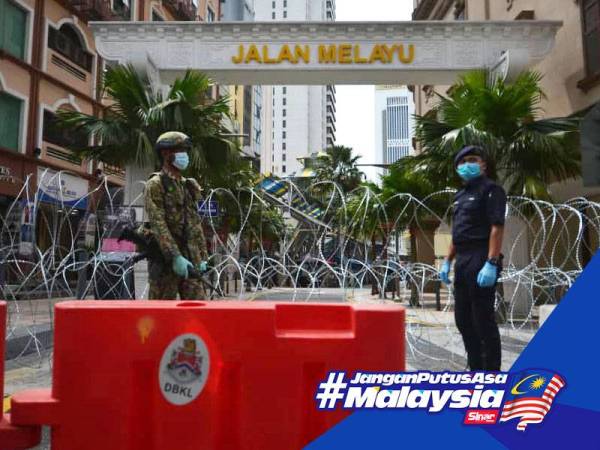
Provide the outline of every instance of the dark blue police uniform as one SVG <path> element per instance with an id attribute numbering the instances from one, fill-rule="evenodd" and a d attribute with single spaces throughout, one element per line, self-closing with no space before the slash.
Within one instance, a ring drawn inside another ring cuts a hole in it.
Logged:
<path id="1" fill-rule="evenodd" d="M 468 357 L 470 370 L 484 370 L 499 371 L 501 364 L 501 347 L 500 336 L 494 313 L 495 287 L 483 288 L 477 285 L 477 275 L 488 259 L 489 241 L 492 225 L 504 225 L 506 206 L 506 194 L 503 188 L 485 176 L 481 176 L 468 182 L 455 196 L 452 235 L 453 243 L 456 249 L 455 277 L 454 284 L 455 308 L 455 320 L 464 342 Z"/>

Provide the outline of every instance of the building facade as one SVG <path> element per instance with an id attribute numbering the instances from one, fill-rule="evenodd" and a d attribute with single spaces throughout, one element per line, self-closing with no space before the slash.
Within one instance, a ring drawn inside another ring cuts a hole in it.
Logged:
<path id="1" fill-rule="evenodd" d="M 303 86 L 299 85 L 283 86 L 264 86 L 263 91 L 263 149 L 261 169 L 263 173 L 272 173 L 278 176 L 287 177 L 301 171 L 302 165 L 298 158 L 303 158 L 314 152 L 318 152 L 335 143 L 335 87 L 331 85 L 327 86 Z M 335 0 L 310 0 L 303 2 L 288 0 L 255 0 L 255 17 L 257 22 L 268 21 L 335 21 Z"/>
<path id="2" fill-rule="evenodd" d="M 404 86 L 376 86 L 375 91 L 375 134 L 376 164 L 390 165 L 402 158 L 413 154 L 413 116 L 415 111 L 412 93 Z"/>
<path id="3" fill-rule="evenodd" d="M 83 196 L 96 187 L 100 175 L 106 176 L 110 187 L 119 189 L 125 185 L 124 169 L 81 160 L 66 148 L 74 144 L 86 142 L 87 137 L 58 129 L 54 125 L 56 112 L 63 109 L 79 111 L 98 116 L 106 105 L 102 97 L 101 80 L 107 63 L 96 53 L 94 37 L 88 26 L 88 21 L 164 21 L 217 20 L 220 13 L 218 0 L 165 0 L 161 2 L 150 0 L 0 0 L 0 172 L 6 176 L 0 177 L 0 215 L 4 216 L 3 208 L 13 203 L 28 176 L 30 188 L 51 189 L 58 188 L 65 192 Z M 69 171 L 53 188 L 52 175 L 63 170 Z M 52 200 L 50 196 L 41 198 L 40 209 L 52 207 Z M 86 206 L 85 202 L 76 203 L 82 214 Z"/>
<path id="4" fill-rule="evenodd" d="M 563 26 L 557 34 L 555 46 L 550 54 L 533 69 L 543 74 L 541 85 L 546 95 L 542 103 L 544 117 L 577 116 L 585 116 L 600 103 L 600 0 L 581 0 L 575 1 L 553 0 L 416 0 L 413 20 L 471 20 L 475 21 L 496 20 L 563 20 Z M 561 201 L 583 195 L 596 201 L 600 200 L 600 189 L 596 188 L 584 187 L 582 180 L 565 182 L 551 188 L 556 201 Z M 410 87 L 414 92 L 417 115 L 425 114 L 435 103 L 435 92 L 443 95 L 448 92 L 449 86 L 428 86 Z"/>

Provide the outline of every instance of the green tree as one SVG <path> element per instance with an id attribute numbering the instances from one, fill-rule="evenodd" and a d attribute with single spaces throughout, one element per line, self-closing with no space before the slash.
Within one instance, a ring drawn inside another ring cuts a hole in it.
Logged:
<path id="1" fill-rule="evenodd" d="M 360 186 L 364 174 L 357 168 L 357 161 L 362 157 L 353 155 L 353 149 L 345 146 L 333 146 L 327 148 L 324 153 L 318 156 L 319 160 L 315 168 L 316 173 L 315 178 L 316 182 L 327 181 L 332 181 L 339 185 L 344 193 L 350 192 Z"/>
<path id="2" fill-rule="evenodd" d="M 445 180 L 437 175 L 431 168 L 423 164 L 417 165 L 414 157 L 404 157 L 391 166 L 388 173 L 382 177 L 382 189 L 381 200 L 385 205 L 387 216 L 393 221 L 395 230 L 399 231 L 406 230 L 410 231 L 411 247 L 410 261 L 434 264 L 434 260 L 420 260 L 417 251 L 418 247 L 417 240 L 421 239 L 421 246 L 434 247 L 434 232 L 447 215 L 451 202 L 450 194 L 446 189 Z"/>
<path id="3" fill-rule="evenodd" d="M 466 145 L 473 144 L 481 145 L 489 151 L 495 166 L 495 170 L 510 194 L 527 196 L 538 199 L 550 199 L 548 184 L 578 177 L 581 171 L 577 141 L 580 121 L 572 118 L 558 118 L 540 119 L 542 112 L 540 105 L 545 96 L 540 86 L 541 76 L 534 72 L 523 72 L 512 84 L 501 81 L 490 82 L 486 72 L 476 71 L 464 75 L 451 89 L 448 97 L 438 96 L 438 104 L 426 115 L 416 117 L 416 137 L 423 147 L 423 151 L 412 160 L 413 167 L 424 165 L 448 186 L 459 186 L 459 181 L 454 171 L 453 158 L 457 150 Z"/>
<path id="4" fill-rule="evenodd" d="M 211 80 L 197 72 L 188 71 L 183 78 L 175 80 L 166 93 L 154 88 L 148 79 L 140 74 L 131 66 L 116 66 L 105 71 L 103 82 L 104 94 L 110 102 L 101 115 L 97 117 L 74 111 L 61 111 L 58 116 L 60 126 L 78 132 L 84 132 L 92 138 L 93 144 L 82 148 L 71 148 L 80 156 L 118 166 L 132 165 L 142 167 L 157 166 L 157 160 L 154 150 L 154 143 L 158 136 L 166 131 L 180 131 L 189 135 L 194 142 L 190 155 L 191 163 L 189 174 L 198 178 L 206 186 L 222 185 L 238 155 L 238 149 L 235 143 L 226 136 L 231 133 L 223 123 L 229 112 L 227 98 L 223 97 L 213 100 L 209 95 L 212 88 Z"/>

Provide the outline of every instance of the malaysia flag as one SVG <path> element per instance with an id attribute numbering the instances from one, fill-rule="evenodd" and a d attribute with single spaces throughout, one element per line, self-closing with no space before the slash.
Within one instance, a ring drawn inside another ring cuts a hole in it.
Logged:
<path id="1" fill-rule="evenodd" d="M 517 430 L 524 431 L 528 424 L 537 423 L 541 423 L 550 409 L 555 398 L 558 393 L 566 384 L 565 380 L 560 376 L 552 372 L 541 370 L 528 370 L 516 374 L 513 378 L 515 381 L 504 404 L 499 422 L 505 422 L 516 418 L 520 419 L 517 425 Z"/>

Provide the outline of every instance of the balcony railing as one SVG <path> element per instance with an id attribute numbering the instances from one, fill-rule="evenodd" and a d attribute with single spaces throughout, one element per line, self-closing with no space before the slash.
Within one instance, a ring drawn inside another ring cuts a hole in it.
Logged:
<path id="1" fill-rule="evenodd" d="M 334 132 L 336 131 L 336 127 L 334 119 L 330 116 L 327 116 L 326 121 L 329 127 L 333 128 Z"/>
<path id="2" fill-rule="evenodd" d="M 197 10 L 196 6 L 189 0 L 163 0 L 163 5 L 176 19 L 186 21 L 191 21 L 195 20 L 196 16 Z"/>
<path id="3" fill-rule="evenodd" d="M 81 17 L 87 21 L 98 20 L 113 20 L 116 16 L 113 10 L 112 11 L 110 0 L 70 0 L 71 6 L 78 12 Z"/>

